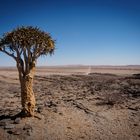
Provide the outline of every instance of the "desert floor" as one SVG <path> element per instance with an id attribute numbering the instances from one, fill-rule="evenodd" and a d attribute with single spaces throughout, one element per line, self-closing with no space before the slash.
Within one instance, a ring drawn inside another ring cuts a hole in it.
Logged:
<path id="1" fill-rule="evenodd" d="M 62 67 L 56 66 L 58 67 L 42 67 L 37 69 L 34 81 L 34 89 L 36 100 L 36 104 L 35 117 L 29 118 L 14 118 L 14 116 L 21 111 L 20 94 L 20 87 L 18 79 L 18 74 L 15 68 L 0 68 L 0 140 L 97 140 L 140 140 L 140 66 L 126 66 L 124 67 L 120 66 L 116 67 L 106 66 L 66 66 Z"/>

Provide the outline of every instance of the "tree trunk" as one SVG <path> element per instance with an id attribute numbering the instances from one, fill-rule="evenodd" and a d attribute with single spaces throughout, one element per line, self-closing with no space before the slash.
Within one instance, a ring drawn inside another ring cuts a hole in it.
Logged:
<path id="1" fill-rule="evenodd" d="M 33 75 L 34 75 L 31 71 L 29 74 L 24 76 L 21 78 L 20 77 L 21 89 L 21 101 L 23 109 L 21 113 L 22 113 L 22 115 L 26 117 L 26 116 L 30 117 L 28 116 L 34 116 L 35 102 L 35 98 L 33 90 Z"/>
<path id="2" fill-rule="evenodd" d="M 33 89 L 32 90 L 33 82 L 33 78 L 28 75 L 26 76 L 24 76 L 26 77 L 22 79 L 21 84 L 21 101 L 23 109 L 22 111 L 23 115 L 28 116 L 34 116 L 35 103 L 35 99 Z"/>

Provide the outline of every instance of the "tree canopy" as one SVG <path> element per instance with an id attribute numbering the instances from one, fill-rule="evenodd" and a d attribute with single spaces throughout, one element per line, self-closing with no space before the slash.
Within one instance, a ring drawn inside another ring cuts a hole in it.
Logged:
<path id="1" fill-rule="evenodd" d="M 30 65 L 34 64 L 36 62 L 37 58 L 41 56 L 42 55 L 52 54 L 55 48 L 55 42 L 51 37 L 49 33 L 40 30 L 40 29 L 36 27 L 29 26 L 25 27 L 23 26 L 18 28 L 17 28 L 12 31 L 5 34 L 4 35 L 0 40 L 0 51 L 1 51 L 15 59 L 17 63 L 18 67 L 22 68 L 22 73 L 27 73 L 30 69 Z"/>

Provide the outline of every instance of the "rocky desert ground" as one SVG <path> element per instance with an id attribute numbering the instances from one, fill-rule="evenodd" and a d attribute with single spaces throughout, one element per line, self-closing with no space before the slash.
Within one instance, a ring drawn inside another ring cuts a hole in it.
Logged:
<path id="1" fill-rule="evenodd" d="M 15 68 L 0 68 L 0 139 L 3 140 L 140 140 L 140 66 L 126 66 L 124 67 L 120 66 L 116 67 L 110 66 L 68 66 L 62 67 L 56 66 L 58 67 L 42 67 L 37 69 L 36 75 L 34 81 L 34 90 L 36 98 L 36 110 L 35 117 L 29 118 L 18 118 L 14 116 L 21 111 L 20 94 L 20 87 L 17 72 Z"/>

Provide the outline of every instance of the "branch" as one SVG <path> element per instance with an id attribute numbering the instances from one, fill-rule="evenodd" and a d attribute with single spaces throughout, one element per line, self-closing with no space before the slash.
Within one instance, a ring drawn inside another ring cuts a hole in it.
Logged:
<path id="1" fill-rule="evenodd" d="M 24 66 L 25 64 L 24 69 L 25 73 L 29 72 L 28 71 L 28 58 L 26 52 L 26 48 L 23 48 L 23 52 L 24 60 Z"/>
<path id="2" fill-rule="evenodd" d="M 28 60 L 27 58 L 28 62 L 27 60 L 28 66 L 27 71 L 29 72 L 30 67 L 30 63 L 32 63 L 32 54 L 29 47 L 27 47 L 28 56 Z"/>
<path id="3" fill-rule="evenodd" d="M 36 45 L 35 46 L 35 47 L 33 55 L 33 56 L 34 61 L 37 57 L 38 52 L 40 47 L 39 48 L 39 44 L 38 44 Z"/>
<path id="4" fill-rule="evenodd" d="M 16 59 L 16 57 L 14 56 L 15 55 L 8 52 L 4 49 L 1 49 L 0 51 L 1 51 L 13 58 L 15 61 Z"/>
<path id="5" fill-rule="evenodd" d="M 19 71 L 22 72 L 23 76 L 25 74 L 24 69 L 24 63 L 21 57 L 22 51 L 23 50 L 19 51 L 16 47 L 15 49 L 17 54 L 17 59 L 16 59 Z"/>

